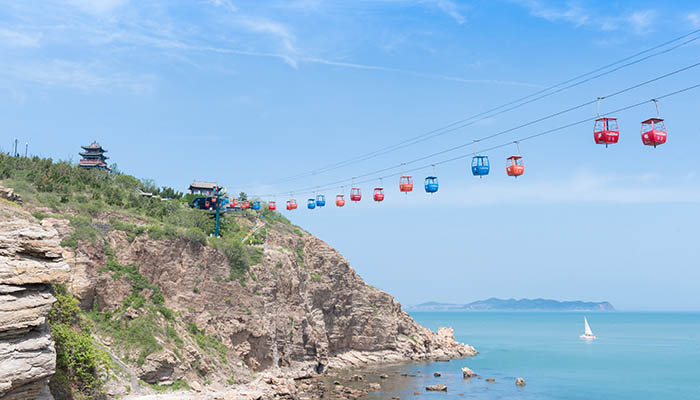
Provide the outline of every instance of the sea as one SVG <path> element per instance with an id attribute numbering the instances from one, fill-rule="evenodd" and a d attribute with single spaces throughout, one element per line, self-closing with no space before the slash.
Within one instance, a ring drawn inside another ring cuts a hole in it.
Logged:
<path id="1" fill-rule="evenodd" d="M 607 312 L 603 313 L 561 312 L 412 312 L 412 316 L 418 323 L 433 330 L 445 326 L 453 328 L 457 340 L 474 346 L 480 353 L 474 357 L 445 362 L 411 363 L 383 367 L 382 372 L 391 377 L 382 381 L 382 390 L 369 395 L 372 399 L 410 398 L 433 399 L 631 399 L 700 399 L 700 313 Z M 578 338 L 584 329 L 584 314 L 598 339 L 588 341 Z M 448 392 L 427 392 L 424 387 L 439 383 L 447 385 Z M 467 366 L 479 374 L 480 378 L 464 379 L 460 369 Z M 526 386 L 517 388 L 514 381 L 518 377 L 525 378 Z M 486 382 L 486 378 L 494 378 L 496 383 Z"/>

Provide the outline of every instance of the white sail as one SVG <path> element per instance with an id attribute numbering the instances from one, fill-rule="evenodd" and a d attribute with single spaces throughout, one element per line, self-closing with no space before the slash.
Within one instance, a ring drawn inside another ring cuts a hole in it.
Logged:
<path id="1" fill-rule="evenodd" d="M 585 331 L 585 335 L 589 336 L 593 336 L 593 333 L 591 329 L 585 316 L 584 315 Z"/>

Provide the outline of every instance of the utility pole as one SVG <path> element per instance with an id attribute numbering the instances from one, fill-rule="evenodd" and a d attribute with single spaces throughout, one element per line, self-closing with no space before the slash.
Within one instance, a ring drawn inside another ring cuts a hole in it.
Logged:
<path id="1" fill-rule="evenodd" d="M 15 136 L 14 143 L 14 150 L 12 156 L 15 157 L 18 155 L 17 148 L 18 144 L 18 140 Z"/>
<path id="2" fill-rule="evenodd" d="M 213 196 L 212 201 L 214 202 L 215 206 L 216 214 L 216 218 L 215 237 L 219 237 L 220 235 L 220 205 L 221 201 L 220 196 L 221 192 L 221 188 L 217 187 L 215 187 L 212 194 Z"/>
<path id="3" fill-rule="evenodd" d="M 28 152 L 28 142 L 26 142 L 25 145 L 25 150 L 24 157 L 27 158 Z"/>

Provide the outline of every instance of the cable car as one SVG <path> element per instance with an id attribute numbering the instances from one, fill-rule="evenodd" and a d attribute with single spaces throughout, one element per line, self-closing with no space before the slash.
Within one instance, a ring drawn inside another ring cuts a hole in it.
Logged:
<path id="1" fill-rule="evenodd" d="M 406 193 L 411 192 L 413 189 L 413 181 L 411 176 L 401 176 L 400 181 L 400 191 Z"/>
<path id="2" fill-rule="evenodd" d="M 307 207 L 309 209 L 315 209 L 316 207 L 316 202 L 314 198 L 310 198 L 309 200 L 308 198 Z"/>
<path id="3" fill-rule="evenodd" d="M 607 117 L 604 117 L 596 119 L 594 127 L 594 139 L 597 144 L 605 144 L 607 148 L 609 144 L 617 143 L 619 139 L 619 127 L 618 122 L 616 118 Z"/>
<path id="4" fill-rule="evenodd" d="M 261 206 L 261 202 L 256 200 L 256 201 L 253 202 L 252 207 L 253 210 L 260 210 Z"/>
<path id="5" fill-rule="evenodd" d="M 647 120 L 642 122 L 641 134 L 643 143 L 644 145 L 656 147 L 657 146 L 665 143 L 667 138 L 667 131 L 663 119 L 657 118 L 651 118 Z"/>
<path id="6" fill-rule="evenodd" d="M 472 171 L 473 175 L 481 177 L 489 174 L 490 169 L 490 165 L 489 161 L 488 156 L 481 155 L 473 156 L 472 163 Z"/>
<path id="7" fill-rule="evenodd" d="M 434 193 L 438 191 L 439 186 L 438 182 L 438 178 L 434 176 L 429 176 L 425 178 L 425 189 L 426 193 Z"/>
<path id="8" fill-rule="evenodd" d="M 336 206 L 338 207 L 342 207 L 345 205 L 345 201 L 344 196 L 343 194 L 338 194 L 336 197 Z"/>
<path id="9" fill-rule="evenodd" d="M 289 210 L 293 210 L 297 209 L 297 203 L 296 199 L 292 198 L 293 199 L 288 200 L 286 204 L 286 209 Z"/>
<path id="10" fill-rule="evenodd" d="M 322 194 L 320 194 L 316 196 L 316 201 L 315 199 L 316 206 L 320 207 L 324 207 L 326 204 L 326 200 L 324 195 Z"/>
<path id="11" fill-rule="evenodd" d="M 378 188 L 374 188 L 374 192 L 373 197 L 374 201 L 379 202 L 383 201 L 385 197 L 384 193 L 384 189 L 381 187 L 376 187 Z"/>
<path id="12" fill-rule="evenodd" d="M 361 201 L 362 196 L 361 193 L 361 189 L 358 187 L 352 187 L 351 190 L 350 200 L 354 202 L 358 202 Z"/>
<path id="13" fill-rule="evenodd" d="M 268 204 L 268 209 L 271 210 L 276 210 L 276 202 L 274 201 L 270 201 Z"/>
<path id="14" fill-rule="evenodd" d="M 246 200 L 242 202 L 241 207 L 242 209 L 246 209 L 250 207 L 250 202 L 247 200 Z"/>
<path id="15" fill-rule="evenodd" d="M 512 156 L 507 158 L 507 163 L 506 171 L 508 176 L 512 176 L 517 178 L 518 176 L 523 175 L 524 171 L 523 159 L 522 156 Z"/>

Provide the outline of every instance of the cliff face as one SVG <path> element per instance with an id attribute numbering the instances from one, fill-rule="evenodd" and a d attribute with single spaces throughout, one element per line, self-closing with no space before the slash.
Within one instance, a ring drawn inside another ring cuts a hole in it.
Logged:
<path id="1" fill-rule="evenodd" d="M 156 337 L 163 349 L 151 353 L 140 363 L 127 362 L 137 376 L 146 382 L 168 384 L 182 379 L 190 383 L 229 382 L 244 383 L 253 380 L 253 372 L 274 371 L 276 375 L 300 376 L 317 374 L 326 370 L 377 362 L 464 357 L 475 354 L 474 348 L 455 342 L 451 329 L 442 329 L 436 333 L 419 326 L 389 294 L 367 285 L 339 253 L 317 238 L 281 222 L 267 224 L 267 240 L 255 250 L 261 255 L 258 262 L 251 266 L 246 278 L 229 280 L 230 266 L 227 258 L 215 249 L 187 240 L 153 240 L 142 234 L 130 242 L 124 232 L 111 230 L 104 238 L 119 264 L 133 266 L 152 284 L 160 288 L 165 300 L 164 306 L 177 314 L 171 322 L 161 319 L 158 323 L 170 325 L 182 340 L 179 345 L 163 337 Z M 85 309 L 93 308 L 105 312 L 124 308 L 124 303 L 133 292 L 133 284 L 122 275 L 105 272 L 105 249 L 103 244 L 82 244 L 68 260 L 73 268 L 70 287 Z M 227 350 L 214 354 L 202 345 L 201 334 L 220 340 Z M 135 320 L 145 311 L 129 308 L 124 313 L 125 318 Z M 66 234 L 70 231 L 61 220 L 44 220 Z M 127 351 L 121 358 L 133 361 L 138 356 Z M 101 339 L 107 347 L 113 342 L 107 334 Z"/>
<path id="2" fill-rule="evenodd" d="M 56 356 L 46 320 L 48 314 L 55 299 L 51 292 L 50 283 L 65 281 L 69 273 L 69 268 L 62 256 L 57 233 L 54 229 L 38 224 L 32 217 L 9 204 L 3 204 L 0 208 L 0 399 L 23 399 L 50 398 L 47 384 L 55 369 Z"/>

